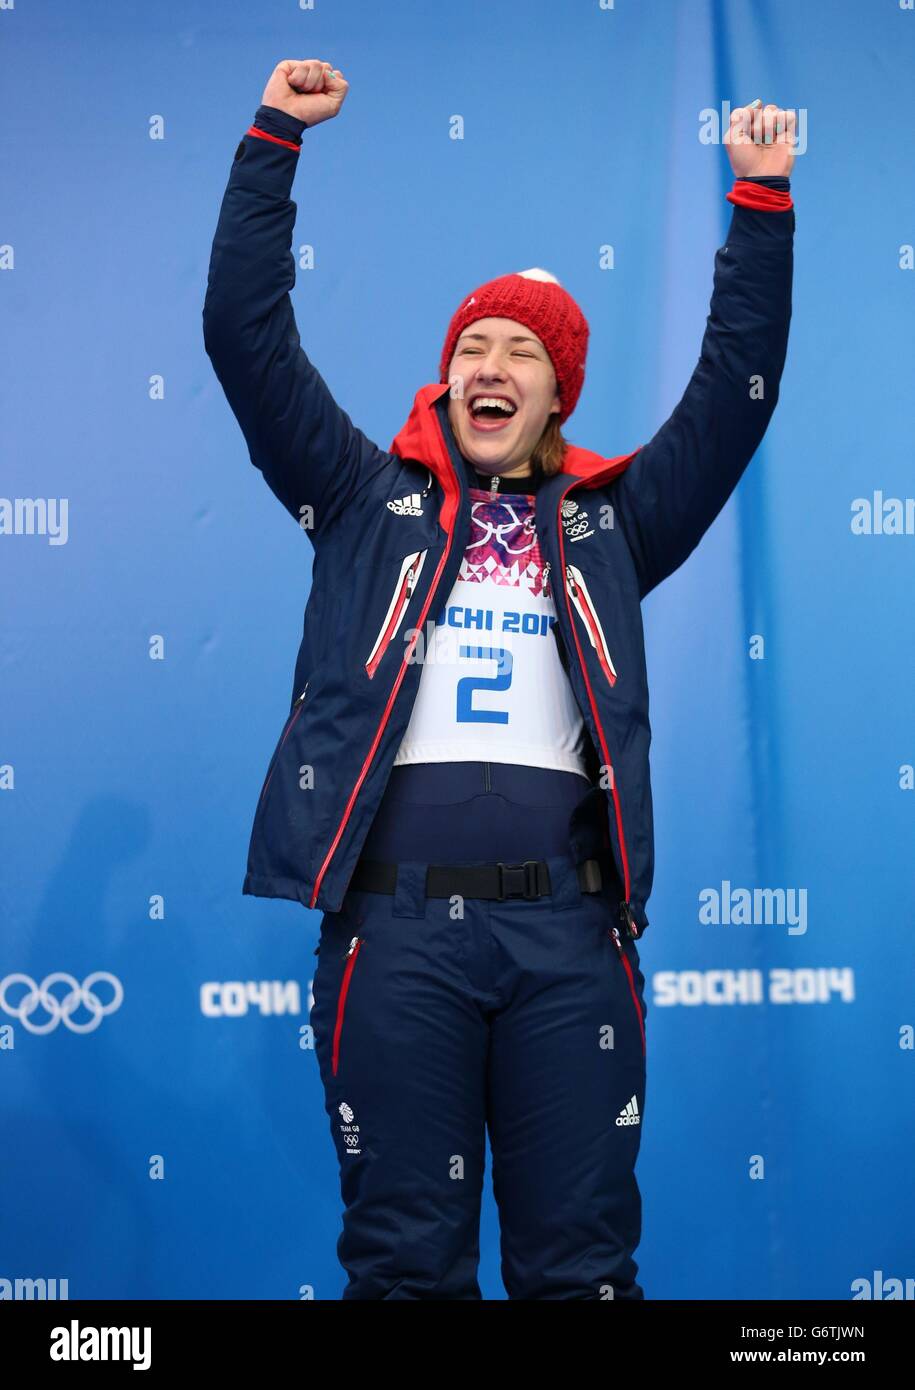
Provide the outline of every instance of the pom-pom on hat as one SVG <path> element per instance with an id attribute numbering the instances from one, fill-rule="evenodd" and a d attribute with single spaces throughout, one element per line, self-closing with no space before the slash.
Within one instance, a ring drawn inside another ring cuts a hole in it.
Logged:
<path id="1" fill-rule="evenodd" d="M 538 267 L 496 278 L 476 288 L 456 311 L 449 325 L 440 362 L 440 381 L 448 382 L 448 371 L 458 338 L 475 321 L 492 316 L 508 318 L 524 324 L 543 342 L 555 371 L 560 400 L 559 423 L 563 423 L 573 411 L 583 385 L 589 333 L 588 324 L 577 303 L 552 274 Z"/>

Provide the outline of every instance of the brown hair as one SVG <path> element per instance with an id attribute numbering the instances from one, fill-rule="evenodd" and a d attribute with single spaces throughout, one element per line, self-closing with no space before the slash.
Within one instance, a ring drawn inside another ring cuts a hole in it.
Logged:
<path id="1" fill-rule="evenodd" d="M 552 476 L 560 471 L 565 450 L 569 443 L 562 434 L 558 413 L 554 412 L 549 417 L 547 423 L 531 457 L 532 467 L 541 471 L 544 476 Z"/>

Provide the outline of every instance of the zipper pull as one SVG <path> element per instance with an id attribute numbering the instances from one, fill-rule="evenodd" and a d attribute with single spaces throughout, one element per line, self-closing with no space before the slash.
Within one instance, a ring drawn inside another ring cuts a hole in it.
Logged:
<path id="1" fill-rule="evenodd" d="M 610 934 L 621 957 L 623 954 L 619 931 L 615 926 L 610 930 Z"/>
<path id="2" fill-rule="evenodd" d="M 497 495 L 500 479 L 500 475 L 493 475 L 491 479 L 490 490 L 490 496 L 493 497 Z"/>
<path id="3" fill-rule="evenodd" d="M 631 938 L 635 939 L 639 937 L 639 930 L 634 920 L 631 905 L 628 900 L 620 902 L 620 917 L 625 921 L 628 934 Z"/>
<path id="4" fill-rule="evenodd" d="M 416 571 L 414 566 L 407 571 L 405 595 L 408 599 L 411 597 L 415 586 L 416 578 Z"/>
<path id="5" fill-rule="evenodd" d="M 301 694 L 295 701 L 295 707 L 299 706 L 303 703 L 307 693 L 310 681 L 308 681 Z"/>
<path id="6" fill-rule="evenodd" d="M 360 938 L 358 936 L 354 936 L 351 941 L 347 951 L 342 958 L 344 960 L 352 956 L 360 942 Z"/>
<path id="7" fill-rule="evenodd" d="M 572 597 L 577 597 L 578 591 L 573 575 L 571 565 L 567 564 L 565 567 L 567 586 Z"/>
<path id="8" fill-rule="evenodd" d="M 547 561 L 544 566 L 542 574 L 542 578 L 543 592 L 544 596 L 549 596 L 549 576 L 551 568 L 551 562 Z"/>

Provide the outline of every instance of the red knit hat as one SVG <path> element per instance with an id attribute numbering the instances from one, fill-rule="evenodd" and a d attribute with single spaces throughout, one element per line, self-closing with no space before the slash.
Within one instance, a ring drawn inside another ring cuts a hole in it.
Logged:
<path id="1" fill-rule="evenodd" d="M 490 316 L 507 318 L 524 324 L 543 342 L 555 371 L 560 400 L 559 423 L 563 423 L 574 410 L 583 384 L 589 332 L 588 324 L 577 303 L 550 273 L 538 267 L 506 275 L 485 283 L 472 292 L 455 313 L 448 328 L 440 363 L 440 380 L 445 383 L 457 340 L 471 323 Z"/>

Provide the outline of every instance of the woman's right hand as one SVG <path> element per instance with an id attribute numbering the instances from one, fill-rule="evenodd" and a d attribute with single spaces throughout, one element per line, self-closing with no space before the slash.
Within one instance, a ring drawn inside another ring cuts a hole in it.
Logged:
<path id="1" fill-rule="evenodd" d="M 284 60 L 276 66 L 265 88 L 261 104 L 281 109 L 310 127 L 337 116 L 348 91 L 348 84 L 338 70 L 334 70 L 330 64 L 321 60 Z"/>

